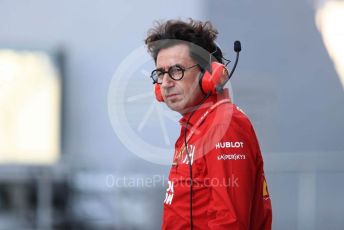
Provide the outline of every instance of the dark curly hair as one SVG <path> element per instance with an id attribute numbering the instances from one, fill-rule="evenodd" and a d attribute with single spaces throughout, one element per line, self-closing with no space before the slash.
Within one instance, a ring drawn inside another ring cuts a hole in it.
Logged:
<path id="1" fill-rule="evenodd" d="M 215 44 L 215 40 L 217 37 L 218 32 L 209 21 L 203 22 L 190 19 L 186 22 L 181 20 L 169 20 L 165 22 L 157 21 L 155 26 L 148 31 L 148 35 L 145 40 L 148 50 L 156 63 L 157 59 L 157 56 L 160 50 L 166 48 L 173 46 L 177 44 L 184 43 L 188 45 L 190 50 L 190 57 L 194 59 L 199 64 L 202 69 L 205 69 L 215 58 L 217 62 L 223 63 L 223 54 L 219 47 Z"/>

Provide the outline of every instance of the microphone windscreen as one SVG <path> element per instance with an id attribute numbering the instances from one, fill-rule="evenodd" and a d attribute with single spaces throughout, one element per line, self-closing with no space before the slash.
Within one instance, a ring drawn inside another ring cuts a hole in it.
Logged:
<path id="1" fill-rule="evenodd" d="M 235 41 L 234 44 L 234 51 L 236 52 L 240 52 L 241 50 L 241 45 L 240 41 Z"/>

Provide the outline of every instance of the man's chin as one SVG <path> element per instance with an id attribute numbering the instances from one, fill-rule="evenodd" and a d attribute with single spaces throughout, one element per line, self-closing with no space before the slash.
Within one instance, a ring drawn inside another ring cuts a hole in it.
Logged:
<path id="1" fill-rule="evenodd" d="M 167 105 L 170 109 L 179 113 L 182 115 L 184 115 L 191 111 L 193 109 L 191 108 L 187 108 L 184 106 L 175 104 L 171 103 L 173 104 L 166 103 Z"/>
<path id="2" fill-rule="evenodd" d="M 177 112 L 181 114 L 183 114 L 183 110 L 184 110 L 183 106 L 178 103 L 170 102 L 168 102 L 166 103 L 168 107 L 172 110 Z"/>

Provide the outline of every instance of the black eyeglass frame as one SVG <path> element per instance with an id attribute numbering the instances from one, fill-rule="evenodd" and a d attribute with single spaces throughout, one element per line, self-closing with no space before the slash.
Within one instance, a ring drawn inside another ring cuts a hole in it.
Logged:
<path id="1" fill-rule="evenodd" d="M 188 67 L 184 67 L 178 64 L 175 65 L 171 66 L 170 66 L 167 71 L 166 71 L 162 69 L 156 69 L 152 71 L 150 76 L 153 81 L 153 84 L 162 84 L 163 77 L 166 73 L 167 73 L 170 78 L 176 81 L 177 81 L 181 80 L 184 76 L 184 73 L 188 70 L 197 66 L 199 66 L 199 64 L 196 64 L 192 66 Z M 175 71 L 176 69 L 181 71 L 181 77 L 177 78 L 173 77 L 172 71 Z M 157 81 L 161 78 L 161 82 Z M 162 77 L 159 77 L 159 75 L 162 76 Z M 156 78 L 154 77 L 155 75 L 156 77 Z"/>

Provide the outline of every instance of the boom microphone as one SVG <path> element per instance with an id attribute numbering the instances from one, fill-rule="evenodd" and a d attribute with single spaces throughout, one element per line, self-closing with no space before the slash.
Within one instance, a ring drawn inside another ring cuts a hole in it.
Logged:
<path id="1" fill-rule="evenodd" d="M 224 86 L 229 80 L 232 76 L 236 68 L 239 58 L 239 53 L 241 50 L 241 45 L 240 41 L 235 41 L 234 44 L 234 50 L 236 53 L 237 54 L 236 57 L 235 63 L 232 70 L 231 71 L 228 77 L 223 83 L 216 86 L 216 91 L 220 93 L 224 92 L 223 91 L 223 88 Z"/>

